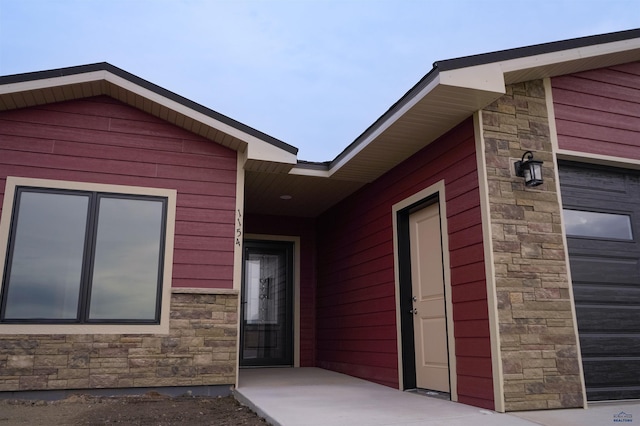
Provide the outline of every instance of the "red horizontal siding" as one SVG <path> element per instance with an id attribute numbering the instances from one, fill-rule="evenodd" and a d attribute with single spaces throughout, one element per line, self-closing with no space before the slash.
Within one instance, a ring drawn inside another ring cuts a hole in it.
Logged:
<path id="1" fill-rule="evenodd" d="M 0 191 L 4 191 L 5 176 L 13 176 L 172 189 L 177 190 L 177 200 L 173 287 L 232 288 L 236 181 L 236 152 L 107 97 L 85 99 L 4 112 L 0 112 Z"/>
<path id="2" fill-rule="evenodd" d="M 493 408 L 493 393 L 484 266 L 484 256 L 473 125 L 472 120 L 468 120 L 376 181 L 322 215 L 318 220 L 317 361 L 320 366 L 394 387 L 398 387 L 398 366 L 392 210 L 394 204 L 443 179 L 446 186 L 446 205 L 454 310 L 456 349 L 461 348 L 463 353 L 457 354 L 459 394 L 479 406 Z M 476 389 L 478 377 L 485 380 L 483 389 Z M 475 346 L 479 349 L 473 352 L 467 349 Z"/>
<path id="3" fill-rule="evenodd" d="M 490 409 L 494 409 L 493 402 L 493 380 L 489 377 L 479 377 L 459 375 L 458 382 L 458 390 L 459 402 L 467 404 L 470 404 Z"/>
<path id="4" fill-rule="evenodd" d="M 322 337 L 328 340 L 334 340 L 332 334 L 333 330 L 343 329 L 344 331 L 348 327 L 355 329 L 359 329 L 366 334 L 366 328 L 374 327 L 376 328 L 384 326 L 395 321 L 395 310 L 373 311 L 368 311 L 360 312 L 348 315 L 343 315 L 341 309 L 330 314 L 323 316 L 322 329 L 319 333 Z M 387 336 L 375 334 L 376 338 L 387 339 L 391 336 L 395 339 L 395 331 Z"/>
<path id="5" fill-rule="evenodd" d="M 356 377 L 365 377 L 369 380 L 386 386 L 395 387 L 397 380 L 397 369 L 393 369 L 376 366 L 369 366 L 365 364 L 356 364 L 356 365 L 337 362 L 323 362 L 323 368 L 335 371 L 349 371 L 349 374 Z"/>
<path id="6" fill-rule="evenodd" d="M 455 287 L 456 291 L 452 295 L 454 304 L 459 304 L 466 301 L 482 300 L 486 300 L 486 288 L 482 288 L 485 285 L 484 276 L 481 280 L 464 283 L 456 283 Z"/>
<path id="7" fill-rule="evenodd" d="M 485 263 L 483 262 L 484 256 L 484 252 L 482 244 L 474 244 L 472 245 L 465 246 L 455 250 L 455 257 L 453 253 L 450 254 L 450 264 L 452 268 L 455 268 L 480 262 Z"/>
<path id="8" fill-rule="evenodd" d="M 489 337 L 490 335 L 489 323 L 488 319 L 483 321 L 467 321 L 459 320 L 456 322 L 456 326 L 455 331 L 456 337 L 465 337 L 469 338 L 480 337 Z"/>
<path id="9" fill-rule="evenodd" d="M 559 148 L 594 154 L 634 159 L 640 159 L 640 140 L 637 136 L 640 131 L 640 61 L 623 65 L 558 77 L 551 80 Z"/>

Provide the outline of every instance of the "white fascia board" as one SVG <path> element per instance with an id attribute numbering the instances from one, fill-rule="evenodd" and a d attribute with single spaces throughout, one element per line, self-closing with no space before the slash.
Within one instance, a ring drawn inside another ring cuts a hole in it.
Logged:
<path id="1" fill-rule="evenodd" d="M 440 72 L 440 84 L 488 92 L 492 92 L 500 94 L 504 94 L 506 90 L 503 71 L 499 63 L 491 63 L 489 64 L 480 65 Z"/>
<path id="2" fill-rule="evenodd" d="M 103 70 L 85 73 L 40 79 L 22 82 L 19 82 L 0 85 L 0 94 L 7 94 L 62 86 L 106 80 L 108 72 Z"/>
<path id="3" fill-rule="evenodd" d="M 116 85 L 166 107 L 199 122 L 216 129 L 244 142 L 247 144 L 247 159 L 292 164 L 297 164 L 297 156 L 273 145 L 254 136 L 246 133 L 238 129 L 188 107 L 142 87 L 125 79 L 107 72 L 106 80 Z"/>
<path id="4" fill-rule="evenodd" d="M 249 159 L 290 164 L 297 164 L 297 156 L 236 128 L 190 108 L 180 103 L 165 97 L 155 92 L 105 70 L 90 72 L 8 84 L 0 86 L 0 94 L 5 94 L 44 89 L 49 88 L 70 85 L 103 81 L 107 82 L 179 113 L 205 125 L 216 129 L 246 143 L 248 147 Z"/>
<path id="5" fill-rule="evenodd" d="M 245 139 L 247 143 L 247 159 L 288 164 L 294 165 L 297 164 L 297 155 L 281 149 L 269 143 L 247 134 Z"/>
<path id="6" fill-rule="evenodd" d="M 640 49 L 640 38 L 634 38 L 615 42 L 586 46 L 577 48 L 554 52 L 508 60 L 500 62 L 502 69 L 505 73 L 550 65 L 577 60 L 591 58 Z"/>
<path id="7" fill-rule="evenodd" d="M 315 177 L 329 178 L 331 175 L 329 170 L 314 169 L 298 167 L 294 166 L 289 172 L 289 174 L 294 175 L 304 176 Z"/>

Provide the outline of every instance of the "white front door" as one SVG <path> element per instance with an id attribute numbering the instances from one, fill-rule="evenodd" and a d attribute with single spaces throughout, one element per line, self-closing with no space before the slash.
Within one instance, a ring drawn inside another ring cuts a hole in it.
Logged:
<path id="1" fill-rule="evenodd" d="M 411 214 L 409 218 L 410 234 L 411 269 L 416 372 L 416 384 L 418 388 L 434 390 L 444 392 L 450 392 L 446 315 L 439 205 L 435 203 Z"/>

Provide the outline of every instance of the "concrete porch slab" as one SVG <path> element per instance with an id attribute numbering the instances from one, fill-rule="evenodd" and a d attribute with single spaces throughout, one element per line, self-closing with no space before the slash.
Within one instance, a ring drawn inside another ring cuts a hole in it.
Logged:
<path id="1" fill-rule="evenodd" d="M 631 426 L 640 424 L 640 401 L 635 401 L 631 402 L 607 402 L 589 403 L 588 409 L 574 409 L 552 410 L 534 411 L 511 413 L 511 415 L 528 420 L 540 425 L 551 426 L 590 426 L 613 425 L 626 425 Z"/>
<path id="2" fill-rule="evenodd" d="M 404 392 L 346 375 L 317 368 L 274 368 L 270 369 L 242 369 L 239 375 L 239 385 L 235 392 L 236 398 L 251 408 L 273 425 L 286 426 L 328 426 L 361 425 L 374 426 L 419 425 L 430 426 L 439 425 L 456 426 L 461 425 L 486 426 L 522 426 L 539 424 L 529 420 L 440 399 Z"/>

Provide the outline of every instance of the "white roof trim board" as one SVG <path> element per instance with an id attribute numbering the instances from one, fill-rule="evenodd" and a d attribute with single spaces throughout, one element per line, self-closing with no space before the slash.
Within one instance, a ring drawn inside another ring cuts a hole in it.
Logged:
<path id="1" fill-rule="evenodd" d="M 262 162 L 271 166 L 278 163 L 277 171 L 287 171 L 297 163 L 297 149 L 260 132 L 149 83 L 108 64 L 102 63 L 66 69 L 4 77 L 0 77 L 0 110 L 4 110 L 99 95 L 108 95 L 160 117 L 165 118 L 172 115 L 175 124 L 200 134 L 237 151 L 245 152 L 248 160 L 259 169 Z M 37 79 L 38 74 L 45 76 Z"/>

